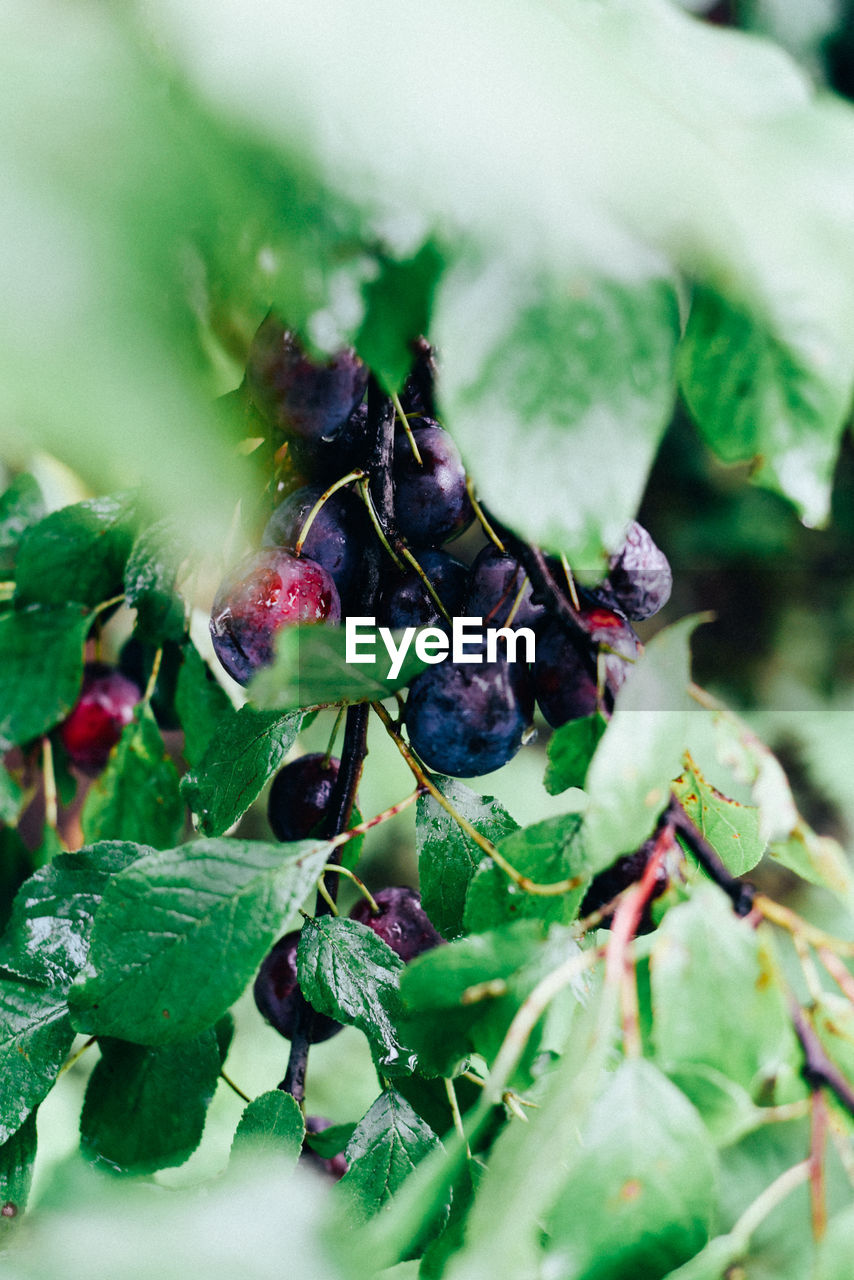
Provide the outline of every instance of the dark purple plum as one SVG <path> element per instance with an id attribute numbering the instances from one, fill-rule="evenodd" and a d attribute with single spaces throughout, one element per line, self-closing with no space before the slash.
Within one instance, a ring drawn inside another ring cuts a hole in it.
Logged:
<path id="1" fill-rule="evenodd" d="M 421 904 L 420 895 L 410 887 L 392 886 L 378 891 L 373 895 L 380 910 L 375 914 L 366 898 L 360 899 L 350 912 L 351 917 L 372 929 L 405 963 L 445 941 L 432 925 Z"/>
<path id="2" fill-rule="evenodd" d="M 669 599 L 672 589 L 672 572 L 668 559 L 641 525 L 634 521 L 629 526 L 624 544 L 611 559 L 608 577 L 603 587 L 605 595 L 630 619 L 638 621 L 651 617 L 662 609 Z"/>
<path id="3" fill-rule="evenodd" d="M 294 436 L 289 441 L 288 448 L 293 468 L 315 481 L 327 486 L 354 468 L 365 464 L 367 439 L 367 403 L 361 403 L 350 415 L 333 439 L 322 438 L 309 440 Z"/>
<path id="4" fill-rule="evenodd" d="M 422 460 L 421 466 L 416 460 L 406 433 L 400 432 L 395 439 L 393 469 L 395 489 L 395 516 L 399 530 L 405 540 L 415 546 L 438 546 L 460 533 L 472 522 L 474 514 L 466 487 L 466 475 L 460 455 L 450 435 L 436 424 L 418 427 L 412 432 Z"/>
<path id="5" fill-rule="evenodd" d="M 584 897 L 580 911 L 582 917 L 591 914 L 610 902 L 622 891 L 641 879 L 645 871 L 655 843 L 654 839 L 645 842 L 636 852 L 618 858 L 616 862 L 594 877 Z M 638 934 L 651 932 L 655 928 L 651 913 L 651 902 L 662 895 L 668 887 L 669 879 L 667 868 L 662 864 L 657 872 L 652 894 L 643 911 L 637 930 Z M 610 927 L 613 918 L 610 914 L 603 918 L 600 927 Z"/>
<path id="6" fill-rule="evenodd" d="M 304 1142 L 300 1159 L 306 1164 L 338 1181 L 347 1171 L 349 1166 L 345 1154 L 341 1152 L 329 1157 L 323 1157 L 306 1142 Z M 307 1135 L 320 1133 L 332 1127 L 332 1122 L 326 1118 L 314 1116 L 307 1116 L 305 1123 Z"/>
<path id="7" fill-rule="evenodd" d="M 583 636 L 571 634 L 554 618 L 539 629 L 533 673 L 534 694 L 544 716 L 552 727 L 592 714 L 600 703 L 598 692 L 597 652 L 601 646 L 605 685 L 603 709 L 610 710 L 616 693 L 628 675 L 629 663 L 639 652 L 637 637 L 626 619 L 611 609 L 586 597 L 579 619 L 589 639 L 586 644 Z"/>
<path id="8" fill-rule="evenodd" d="M 308 838 L 314 834 L 327 813 L 341 762 L 336 757 L 328 757 L 322 753 L 310 753 L 293 760 L 281 768 L 275 776 L 268 798 L 268 819 L 276 838 L 281 841 L 290 842 Z"/>
<path id="9" fill-rule="evenodd" d="M 533 707 L 525 662 L 512 662 L 501 656 L 494 662 L 456 663 L 448 659 L 425 670 L 412 682 L 406 708 L 406 721 L 411 745 L 428 767 L 440 773 L 462 777 L 480 776 L 500 768 L 517 753 L 531 719 Z"/>
<path id="10" fill-rule="evenodd" d="M 369 524 L 364 506 L 355 494 L 347 490 L 339 490 L 328 498 L 313 520 L 302 547 L 302 554 L 324 568 L 334 580 L 344 609 L 358 590 L 365 548 L 369 535 Z M 310 485 L 296 490 L 275 508 L 263 533 L 262 546 L 274 546 L 294 550 L 305 522 L 324 490 L 323 485 Z"/>
<path id="11" fill-rule="evenodd" d="M 266 318 L 256 333 L 250 349 L 246 372 L 247 385 L 253 402 L 262 415 L 279 431 L 311 440 L 335 437 L 364 396 L 370 373 L 351 348 L 341 350 L 324 362 L 316 362 L 306 354 L 295 334 L 272 315 Z"/>
<path id="12" fill-rule="evenodd" d="M 286 1039 L 291 1039 L 297 1027 L 301 993 L 297 977 L 296 958 L 300 932 L 294 931 L 281 937 L 264 959 L 255 980 L 253 990 L 256 1006 L 264 1018 Z M 342 1025 L 333 1018 L 315 1011 L 311 1027 L 311 1043 L 317 1043 L 328 1039 L 342 1029 Z"/>
<path id="13" fill-rule="evenodd" d="M 138 685 L 109 665 L 102 663 L 87 663 L 84 671 L 83 684 L 77 703 L 59 729 L 60 738 L 70 761 L 84 773 L 97 774 L 106 766 L 111 750 L 118 742 L 123 729 L 133 718 L 134 710 L 142 695 Z"/>
<path id="14" fill-rule="evenodd" d="M 512 620 L 512 627 L 532 627 L 546 616 L 546 606 L 532 602 L 532 587 L 522 568 L 514 558 L 490 544 L 483 548 L 472 566 L 471 586 L 465 606 L 465 616 L 482 617 L 485 627 L 504 627 L 520 591 L 524 587 L 522 598 Z"/>
<path id="15" fill-rule="evenodd" d="M 306 557 L 299 558 L 281 548 L 269 548 L 245 559 L 220 587 L 211 610 L 210 630 L 215 651 L 225 670 L 241 684 L 247 684 L 256 671 L 273 660 L 275 635 L 282 627 L 298 623 L 339 622 L 341 617 L 340 599 L 333 580 L 326 570 Z"/>
<path id="16" fill-rule="evenodd" d="M 423 580 L 412 570 L 406 574 L 392 573 L 383 586 L 377 606 L 377 619 L 379 624 L 395 628 L 430 626 L 445 623 Z M 428 549 L 414 552 L 415 558 L 430 581 L 450 617 L 459 616 L 468 589 L 470 574 L 468 567 L 441 550 Z"/>

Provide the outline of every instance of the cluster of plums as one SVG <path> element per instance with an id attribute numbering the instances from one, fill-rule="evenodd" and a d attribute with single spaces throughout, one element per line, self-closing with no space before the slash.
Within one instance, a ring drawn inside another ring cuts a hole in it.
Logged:
<path id="1" fill-rule="evenodd" d="M 531 723 L 535 699 L 546 721 L 554 727 L 602 708 L 606 713 L 640 645 L 631 623 L 651 616 L 667 602 L 672 584 L 669 562 L 640 524 L 632 523 L 620 550 L 612 557 L 607 578 L 593 591 L 580 591 L 579 628 L 569 629 L 537 594 L 517 560 L 489 541 L 470 564 L 450 554 L 444 545 L 467 529 L 474 519 L 464 466 L 452 438 L 432 416 L 432 402 L 414 373 L 400 396 L 410 430 L 398 423 L 392 468 L 394 530 L 421 567 L 401 569 L 388 555 L 378 595 L 366 606 L 363 584 L 364 550 L 375 534 L 355 487 L 338 488 L 318 509 L 316 505 L 330 484 L 366 462 L 368 370 L 352 350 L 342 350 L 324 364 L 309 359 L 292 332 L 271 316 L 262 324 L 251 346 L 245 386 L 275 445 L 285 444 L 299 472 L 297 485 L 271 513 L 259 551 L 248 557 L 222 585 L 214 601 L 210 626 L 215 649 L 226 671 L 243 684 L 272 659 L 276 632 L 285 625 L 313 622 L 337 623 L 349 614 L 376 617 L 379 626 L 444 628 L 453 616 L 483 619 L 483 627 L 529 627 L 536 633 L 536 662 L 512 661 L 500 646 L 493 661 L 458 663 L 449 658 L 425 669 L 410 685 L 405 716 L 410 743 L 429 768 L 453 776 L 476 777 L 501 767 L 517 752 Z M 554 580 L 569 587 L 559 561 L 550 562 Z"/>

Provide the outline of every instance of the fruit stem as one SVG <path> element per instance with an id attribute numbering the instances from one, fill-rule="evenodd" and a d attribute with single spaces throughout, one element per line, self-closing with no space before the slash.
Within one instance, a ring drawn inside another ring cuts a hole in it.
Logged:
<path id="1" fill-rule="evenodd" d="M 565 554 L 561 553 L 560 558 L 573 606 L 578 611 L 580 611 L 580 604 L 573 574 L 567 558 Z"/>
<path id="2" fill-rule="evenodd" d="M 406 434 L 411 450 L 416 462 L 419 466 L 423 466 L 423 461 L 411 428 L 397 393 L 392 393 L 391 398 L 398 418 Z"/>
<path id="3" fill-rule="evenodd" d="M 349 828 L 332 839 L 331 843 L 334 848 L 338 848 L 353 838 L 364 834 L 374 827 L 394 817 L 415 802 L 423 792 L 423 788 L 419 786 L 416 790 L 403 800 L 388 808 L 371 818 Z M 342 873 L 349 874 L 346 870 L 342 867 Z"/>
<path id="4" fill-rule="evenodd" d="M 826 1088 L 830 1090 L 848 1113 L 854 1117 L 854 1090 L 837 1067 L 828 1057 L 817 1035 L 800 1005 L 793 998 L 789 1001 L 793 1026 L 804 1054 L 804 1060 L 801 1073 L 807 1084 L 813 1089 Z"/>
<path id="5" fill-rule="evenodd" d="M 60 1068 L 57 1074 L 58 1076 L 62 1074 L 73 1067 L 86 1051 L 96 1043 L 97 1037 L 92 1035 L 86 1042 L 67 1059 Z"/>
<path id="6" fill-rule="evenodd" d="M 337 917 L 339 913 L 335 899 L 330 893 L 326 886 L 324 877 L 322 875 L 317 882 L 317 892 L 326 904 L 329 910 L 329 914 Z"/>
<path id="7" fill-rule="evenodd" d="M 454 1085 L 453 1080 L 447 1076 L 444 1080 L 445 1089 L 449 1104 L 452 1116 L 454 1128 L 462 1141 L 465 1143 L 467 1159 L 471 1160 L 471 1151 L 467 1141 Z"/>
<path id="8" fill-rule="evenodd" d="M 370 519 L 378 538 L 386 551 L 399 570 L 404 571 L 403 564 L 392 547 L 384 532 L 375 508 L 368 484 L 366 480 L 359 483 L 359 488 Z"/>
<path id="9" fill-rule="evenodd" d="M 451 618 L 443 604 L 430 580 L 412 552 L 406 545 L 402 544 L 399 549 L 401 553 L 421 580 L 441 615 L 450 626 L 452 622 Z"/>
<path id="10" fill-rule="evenodd" d="M 42 740 L 42 764 L 44 787 L 45 823 L 52 831 L 56 832 L 58 824 L 58 801 L 52 744 L 47 734 Z"/>
<path id="11" fill-rule="evenodd" d="M 323 492 L 309 512 L 301 527 L 294 549 L 295 555 L 299 557 L 302 553 L 303 546 L 311 527 L 320 511 L 333 494 L 347 485 L 364 478 L 366 474 L 361 468 L 356 468 L 332 484 Z"/>
<path id="12" fill-rule="evenodd" d="M 775 1209 L 799 1186 L 808 1179 L 810 1171 L 810 1161 L 807 1159 L 788 1169 L 770 1184 L 748 1207 L 734 1225 L 730 1234 L 743 1241 L 746 1249 L 753 1234 L 769 1214 Z"/>
<path id="13" fill-rule="evenodd" d="M 142 700 L 144 705 L 149 706 L 155 690 L 160 670 L 163 657 L 163 648 L 161 645 L 155 653 L 153 661 L 152 667 Z"/>
<path id="14" fill-rule="evenodd" d="M 526 574 L 523 574 L 523 578 L 522 583 L 514 599 L 512 606 L 504 623 L 505 627 L 510 628 L 516 616 L 521 605 L 525 590 L 529 580 Z"/>
<path id="15" fill-rule="evenodd" d="M 561 896 L 579 887 L 586 880 L 587 876 L 576 876 L 552 883 L 538 884 L 520 872 L 497 850 L 494 844 L 485 837 L 466 819 L 460 814 L 435 785 L 417 760 L 396 728 L 389 714 L 381 703 L 374 701 L 371 705 L 378 716 L 421 787 L 430 793 L 437 802 L 469 837 L 524 892 L 538 896 Z"/>
<path id="16" fill-rule="evenodd" d="M 828 1128 L 828 1114 L 827 1103 L 820 1089 L 814 1089 L 811 1098 L 810 1181 L 811 1221 L 813 1238 L 817 1243 L 823 1238 L 827 1227 L 827 1212 L 825 1174 L 825 1158 Z"/>
<path id="17" fill-rule="evenodd" d="M 839 956 L 854 957 L 854 942 L 837 938 L 814 926 L 790 909 L 763 894 L 756 894 L 754 901 L 754 908 L 762 917 L 783 928 L 794 935 L 799 936 L 816 948 L 825 948 Z"/>
<path id="18" fill-rule="evenodd" d="M 341 723 L 347 709 L 343 706 L 338 710 L 323 759 L 324 766 L 328 766 L 333 753 L 335 743 Z"/>
<path id="19" fill-rule="evenodd" d="M 469 499 L 478 521 L 489 538 L 500 552 L 504 553 L 506 549 L 504 544 L 498 535 L 475 494 L 473 481 L 470 476 L 466 476 L 466 487 Z"/>
<path id="20" fill-rule="evenodd" d="M 351 870 L 339 864 L 326 864 L 323 869 L 323 873 L 334 872 L 345 876 L 353 882 L 368 902 L 374 915 L 380 914 L 380 908 L 376 900 L 362 880 Z M 399 805 L 395 810 L 399 812 Z"/>
<path id="21" fill-rule="evenodd" d="M 220 1069 L 220 1077 L 237 1096 L 247 1103 L 251 1102 L 252 1100 L 226 1073 L 224 1069 Z"/>

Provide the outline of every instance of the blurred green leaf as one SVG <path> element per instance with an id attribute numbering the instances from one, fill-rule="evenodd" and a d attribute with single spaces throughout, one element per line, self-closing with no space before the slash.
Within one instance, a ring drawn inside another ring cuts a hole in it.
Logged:
<path id="1" fill-rule="evenodd" d="M 671 782 L 679 773 L 688 728 L 689 638 L 701 619 L 688 616 L 655 636 L 630 672 L 617 698 L 614 713 L 590 763 L 586 781 L 589 803 L 584 816 L 583 839 L 590 873 L 594 873 L 610 865 L 619 854 L 636 850 L 651 833 L 668 800 Z"/>
<path id="2" fill-rule="evenodd" d="M 483 858 L 482 850 L 436 800 L 428 794 L 419 797 L 416 807 L 416 844 L 422 905 L 438 931 L 449 940 L 463 932 L 463 916 L 466 892 Z M 518 829 L 518 825 L 502 805 L 491 796 L 480 796 L 458 780 L 437 775 L 432 780 L 455 810 L 482 835 L 494 843 Z"/>
<path id="3" fill-rule="evenodd" d="M 13 576 L 17 552 L 22 536 L 29 527 L 39 522 L 46 513 L 43 496 L 36 480 L 29 474 L 24 472 L 15 477 L 11 485 L 0 495 L 0 574 Z"/>
<path id="4" fill-rule="evenodd" d="M 621 1063 L 595 1105 L 583 1135 L 584 1148 L 547 1219 L 552 1259 L 566 1273 L 595 1278 L 630 1274 L 661 1278 L 674 1266 L 690 1258 L 708 1239 L 715 1209 L 718 1170 L 715 1150 L 696 1110 L 652 1063 L 641 1059 Z"/>
<path id="5" fill-rule="evenodd" d="M 237 713 L 230 708 L 223 713 L 210 732 L 210 738 L 201 758 L 180 783 L 182 795 L 198 818 L 200 830 L 207 835 L 221 835 L 248 809 L 269 779 L 283 763 L 300 730 L 303 717 L 298 713 L 262 712 L 245 705 Z M 213 696 L 204 715 L 205 725 L 200 731 L 207 734 L 211 713 L 219 699 Z"/>
<path id="6" fill-rule="evenodd" d="M 410 682 L 426 665 L 416 655 L 411 644 L 397 676 L 390 677 L 391 659 L 377 631 L 366 626 L 361 631 L 361 653 L 372 660 L 354 666 L 346 661 L 346 639 L 344 626 L 287 626 L 277 634 L 276 657 L 272 665 L 259 671 L 250 684 L 249 691 L 252 702 L 263 708 L 293 711 L 303 708 L 333 704 L 383 700 Z M 396 645 L 400 642 L 402 633 L 396 630 L 393 634 Z"/>
<path id="7" fill-rule="evenodd" d="M 260 1094 L 245 1107 L 237 1128 L 232 1148 L 233 1155 L 254 1159 L 259 1151 L 271 1156 L 282 1158 L 289 1164 L 295 1164 L 299 1157 L 306 1130 L 304 1118 L 299 1105 L 291 1095 L 277 1089 Z"/>
<path id="8" fill-rule="evenodd" d="M 445 264 L 442 254 L 435 244 L 427 242 L 414 257 L 405 261 L 380 260 L 378 276 L 364 287 L 365 315 L 355 341 L 356 349 L 389 394 L 400 392 L 414 358 L 410 343 L 428 332 L 434 291 Z"/>
<path id="9" fill-rule="evenodd" d="M 354 1122 L 345 1124 L 332 1125 L 325 1129 L 306 1133 L 306 1144 L 319 1155 L 324 1158 L 330 1158 L 344 1151 L 357 1126 Z"/>
<path id="10" fill-rule="evenodd" d="M 67 716 L 78 696 L 83 676 L 83 645 L 93 617 L 85 607 L 75 604 L 64 604 L 56 607 L 33 606 L 0 614 L 0 749 L 26 742 L 41 735 Z M 51 672 L 51 680 L 45 680 L 45 671 Z"/>
<path id="11" fill-rule="evenodd" d="M 149 1048 L 105 1037 L 99 1040 L 101 1056 L 89 1079 L 80 1120 L 81 1147 L 87 1158 L 118 1173 L 145 1174 L 184 1163 L 198 1146 L 220 1071 L 220 1060 L 215 1034 L 212 1030 L 179 1044 Z"/>
<path id="12" fill-rule="evenodd" d="M 597 746 L 607 727 L 607 720 L 597 711 L 592 715 L 569 721 L 555 730 L 548 741 L 547 748 L 548 761 L 544 782 L 545 787 L 550 795 L 556 795 L 571 787 L 584 788 L 588 768 Z"/>
<path id="13" fill-rule="evenodd" d="M 665 1069 L 681 1068 L 686 1064 L 701 1064 L 714 1068 L 755 1095 L 765 1082 L 773 1079 L 783 1062 L 795 1052 L 792 1030 L 774 959 L 763 940 L 748 923 L 734 918 L 728 901 L 716 890 L 704 885 L 690 900 L 668 911 L 654 938 L 651 956 L 653 1011 L 653 1038 L 656 1054 Z M 683 1015 L 686 1006 L 692 1010 L 690 1020 Z"/>
<path id="14" fill-rule="evenodd" d="M 362 1030 L 376 1049 L 380 1066 L 384 1072 L 411 1071 L 415 1064 L 414 1057 L 400 1038 L 396 1027 L 400 1009 L 399 986 L 404 963 L 373 930 L 359 922 L 339 917 L 322 916 L 303 923 L 297 955 L 297 972 L 304 995 L 318 1011 Z"/>
<path id="15" fill-rule="evenodd" d="M 14 825 L 17 821 L 23 799 L 23 795 L 20 787 L 10 775 L 6 769 L 0 766 L 0 824 Z"/>
<path id="16" fill-rule="evenodd" d="M 755 1105 L 746 1089 L 722 1072 L 703 1064 L 688 1063 L 668 1071 L 668 1077 L 684 1093 L 699 1112 L 715 1145 L 721 1147 L 730 1145 L 767 1121 L 762 1108 Z"/>
<path id="17" fill-rule="evenodd" d="M 191 766 L 198 765 L 213 738 L 218 722 L 227 718 L 227 713 L 232 710 L 228 696 L 217 682 L 208 665 L 201 656 L 192 641 L 187 641 L 182 647 L 182 661 L 178 677 L 175 699 L 175 705 L 184 735 L 184 757 Z"/>
<path id="18" fill-rule="evenodd" d="M 180 836 L 184 826 L 184 807 L 179 787 L 178 773 L 164 746 L 163 739 L 149 708 L 143 708 L 124 729 L 104 771 L 96 778 L 86 796 L 81 815 L 81 824 L 86 841 L 115 840 L 150 844 L 154 849 L 170 848 Z"/>
<path id="19" fill-rule="evenodd" d="M 52 513 L 26 531 L 19 547 L 16 566 L 16 600 L 24 604 L 64 605 L 70 598 L 93 607 L 122 593 L 124 568 L 132 541 L 132 527 L 136 506 L 133 495 L 118 495 L 90 500 L 66 507 Z"/>
<path id="20" fill-rule="evenodd" d="M 124 568 L 124 588 L 127 604 L 137 610 L 136 629 L 141 637 L 158 645 L 166 640 L 180 641 L 184 633 L 184 607 L 175 594 L 175 586 L 178 569 L 183 558 L 179 534 L 172 522 L 163 520 L 139 533 L 133 543 Z"/>
<path id="21" fill-rule="evenodd" d="M 828 1224 L 826 1235 L 819 1245 L 813 1280 L 846 1280 L 850 1272 L 851 1250 L 854 1237 L 854 1206 L 850 1206 L 831 1218 Z"/>
<path id="22" fill-rule="evenodd" d="M 329 845 L 312 841 L 286 845 L 230 840 L 199 840 L 193 843 L 147 856 L 117 875 L 107 887 L 96 918 L 87 965 L 69 994 L 72 1013 L 78 1029 L 150 1045 L 175 1043 L 201 1032 L 213 1024 L 240 995 L 292 912 L 302 903 L 329 854 Z"/>

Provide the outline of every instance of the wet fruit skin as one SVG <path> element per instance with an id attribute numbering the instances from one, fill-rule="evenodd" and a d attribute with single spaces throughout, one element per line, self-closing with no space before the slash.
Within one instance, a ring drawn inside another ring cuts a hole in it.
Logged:
<path id="1" fill-rule="evenodd" d="M 247 684 L 256 671 L 273 660 L 275 635 L 284 626 L 298 623 L 339 622 L 341 617 L 340 601 L 334 581 L 325 569 L 305 557 L 297 557 L 284 549 L 269 548 L 245 559 L 219 589 L 211 610 L 210 629 L 215 651 L 225 670 L 241 684 Z"/>
<path id="2" fill-rule="evenodd" d="M 418 574 L 414 570 L 404 574 L 392 573 L 382 588 L 377 607 L 377 624 L 397 628 L 440 625 L 446 625 L 435 603 Z M 450 617 L 460 615 L 468 588 L 470 575 L 468 567 L 443 551 L 428 549 L 414 552 L 415 558 L 430 581 Z"/>
<path id="3" fill-rule="evenodd" d="M 134 710 L 142 695 L 140 688 L 135 683 L 107 664 L 89 663 L 85 668 L 80 698 L 59 730 L 60 738 L 71 762 L 84 772 L 92 774 L 100 772 L 106 765 L 111 750 L 117 743 L 125 726 L 133 720 Z"/>
<path id="4" fill-rule="evenodd" d="M 420 895 L 409 887 L 393 886 L 376 891 L 373 896 L 380 910 L 376 915 L 366 898 L 360 899 L 349 913 L 351 917 L 372 929 L 405 963 L 445 941 L 433 926 L 421 905 Z"/>
<path id="5" fill-rule="evenodd" d="M 461 777 L 479 776 L 500 768 L 516 754 L 531 718 L 533 706 L 526 666 L 522 661 L 511 663 L 499 656 L 496 662 L 455 663 L 448 659 L 422 672 L 411 685 L 405 716 L 411 745 L 427 766 L 441 773 Z"/>
<path id="6" fill-rule="evenodd" d="M 464 530 L 475 517 L 466 487 L 466 476 L 460 455 L 451 437 L 437 424 L 414 429 L 413 435 L 422 460 L 421 466 L 416 460 L 406 434 L 401 432 L 395 438 L 393 468 L 395 491 L 395 516 L 399 531 L 407 542 L 417 547 L 438 546 Z"/>
<path id="7" fill-rule="evenodd" d="M 525 577 L 524 571 L 517 561 L 493 545 L 488 545 L 482 549 L 472 566 L 471 586 L 465 607 L 465 616 L 482 617 L 485 626 L 505 626 L 524 583 L 524 591 L 511 623 L 513 627 L 530 627 L 540 622 L 547 614 L 544 604 L 534 604 L 532 600 L 532 585 Z"/>
<path id="8" fill-rule="evenodd" d="M 299 931 L 293 931 L 280 938 L 264 959 L 255 980 L 253 991 L 256 1006 L 264 1018 L 285 1038 L 291 1040 L 296 1030 L 302 996 L 297 977 L 296 958 L 300 935 Z M 342 1024 L 328 1016 L 314 1011 L 311 1029 L 311 1043 L 317 1043 L 328 1039 L 342 1029 Z"/>
<path id="9" fill-rule="evenodd" d="M 275 776 L 268 798 L 268 819 L 275 836 L 279 841 L 290 842 L 310 838 L 327 814 L 341 762 L 335 757 L 327 757 L 322 753 L 309 753 L 294 760 L 282 767 Z"/>
<path id="10" fill-rule="evenodd" d="M 369 533 L 367 516 L 363 505 L 354 493 L 341 489 L 326 500 L 313 519 L 302 546 L 302 555 L 323 567 L 333 579 L 343 606 L 358 590 L 363 556 Z M 294 550 L 305 522 L 324 491 L 323 485 L 309 485 L 296 490 L 275 508 L 263 533 L 262 546 Z"/>
<path id="11" fill-rule="evenodd" d="M 583 596 L 579 621 L 588 638 L 587 644 L 583 635 L 570 634 L 555 618 L 539 628 L 533 672 L 534 694 L 543 716 L 552 727 L 592 714 L 600 704 L 598 694 L 597 648 L 602 645 L 602 664 L 604 675 L 603 708 L 610 711 L 616 693 L 622 685 L 639 650 L 637 637 L 626 619 L 590 596 Z"/>
<path id="12" fill-rule="evenodd" d="M 255 335 L 249 353 L 246 374 L 248 388 L 253 402 L 264 417 L 279 431 L 311 440 L 332 437 L 340 430 L 364 396 L 369 378 L 368 370 L 351 349 L 340 350 L 326 362 L 314 362 L 305 352 L 293 332 L 287 329 L 273 316 L 268 316 Z"/>
<path id="13" fill-rule="evenodd" d="M 605 589 L 609 598 L 632 620 L 642 620 L 652 616 L 663 608 L 669 599 L 672 589 L 672 572 L 667 558 L 644 527 L 634 521 L 629 526 L 623 546 L 611 559 L 608 577 Z"/>

